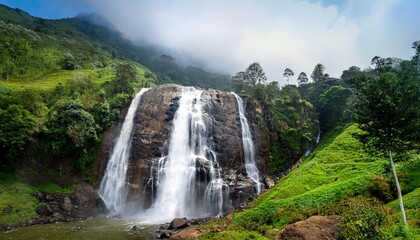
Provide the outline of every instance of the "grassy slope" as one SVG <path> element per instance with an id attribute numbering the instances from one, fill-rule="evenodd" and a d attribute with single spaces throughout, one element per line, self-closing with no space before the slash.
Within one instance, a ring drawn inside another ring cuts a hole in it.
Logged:
<path id="1" fill-rule="evenodd" d="M 114 68 L 110 67 L 104 68 L 87 69 L 79 70 L 62 70 L 44 76 L 38 79 L 12 79 L 7 81 L 5 80 L 0 80 L 0 86 L 2 86 L 16 90 L 29 89 L 45 90 L 47 91 L 52 90 L 59 84 L 65 84 L 72 79 L 75 74 L 80 73 L 84 74 L 90 77 L 95 83 L 102 84 L 106 82 L 114 79 L 116 75 Z M 148 69 L 138 64 L 135 64 L 139 74 L 138 83 L 140 84 L 146 81 L 145 74 L 150 72 Z"/>
<path id="2" fill-rule="evenodd" d="M 384 173 L 384 166 L 387 162 L 383 159 L 373 159 L 363 152 L 360 143 L 351 134 L 361 131 L 354 124 L 346 128 L 340 127 L 325 136 L 317 150 L 304 159 L 303 163 L 286 177 L 282 178 L 274 188 L 262 194 L 250 204 L 251 208 L 245 211 L 234 214 L 232 225 L 226 229 L 224 233 L 213 233 L 202 238 L 227 239 L 240 239 L 248 234 L 261 238 L 266 237 L 249 230 L 255 229 L 261 232 L 268 229 L 275 228 L 281 228 L 285 226 L 289 217 L 290 212 L 284 210 L 291 206 L 298 209 L 303 209 L 309 207 L 316 207 L 339 201 L 342 197 L 359 193 L 364 193 L 367 181 L 373 176 Z"/>

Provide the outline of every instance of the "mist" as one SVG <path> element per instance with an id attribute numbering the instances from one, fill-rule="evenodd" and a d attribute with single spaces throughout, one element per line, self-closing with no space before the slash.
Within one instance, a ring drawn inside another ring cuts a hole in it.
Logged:
<path id="1" fill-rule="evenodd" d="M 324 1 L 285 0 L 281 1 L 271 0 L 256 1 L 244 0 L 231 0 L 227 1 L 217 0 L 181 0 L 177 1 L 167 0 L 148 1 L 134 0 L 119 1 L 105 0 L 87 0 L 82 2 L 95 12 L 101 15 L 128 38 L 135 43 L 153 46 L 162 46 L 176 56 L 185 56 L 180 61 L 186 64 L 199 61 L 201 66 L 211 71 L 234 74 L 245 69 L 251 62 L 259 62 L 266 72 L 269 81 L 277 81 L 282 85 L 286 83 L 283 72 L 286 67 L 292 69 L 295 75 L 289 83 L 296 83 L 297 76 L 301 71 L 310 75 L 315 65 L 321 62 L 326 68 L 326 72 L 335 77 L 339 77 L 344 70 L 354 65 L 365 68 L 370 66 L 370 61 L 374 56 L 408 58 L 414 53 L 410 47 L 412 42 L 420 39 L 420 21 L 413 19 L 420 10 L 416 0 L 396 0 L 366 1 L 362 0 L 344 1 Z"/>

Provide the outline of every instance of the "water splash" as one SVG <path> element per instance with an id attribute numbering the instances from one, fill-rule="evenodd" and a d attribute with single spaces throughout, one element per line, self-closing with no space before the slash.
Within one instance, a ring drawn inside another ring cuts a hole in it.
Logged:
<path id="1" fill-rule="evenodd" d="M 240 118 L 241 126 L 242 137 L 243 147 L 244 152 L 245 166 L 248 177 L 254 181 L 256 185 L 257 194 L 259 194 L 263 188 L 263 184 L 261 182 L 261 177 L 255 161 L 255 151 L 251 133 L 245 114 L 244 104 L 243 101 L 236 93 L 232 92 L 236 99 L 238 106 L 238 110 Z"/>
<path id="2" fill-rule="evenodd" d="M 131 103 L 125 119 L 119 136 L 107 165 L 104 176 L 101 182 L 98 194 L 103 200 L 109 211 L 117 213 L 121 213 L 125 205 L 127 196 L 126 177 L 127 168 L 131 145 L 133 124 L 134 124 L 134 118 L 142 96 L 150 88 L 143 88 L 134 98 Z"/>

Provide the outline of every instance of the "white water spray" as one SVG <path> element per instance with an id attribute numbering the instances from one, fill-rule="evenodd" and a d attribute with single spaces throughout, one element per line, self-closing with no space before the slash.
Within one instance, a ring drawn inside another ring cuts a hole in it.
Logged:
<path id="1" fill-rule="evenodd" d="M 119 136 L 107 165 L 104 176 L 102 179 L 99 191 L 99 195 L 102 199 L 109 210 L 116 213 L 121 213 L 125 205 L 127 196 L 126 179 L 126 175 L 131 145 L 133 124 L 135 115 L 142 96 L 150 88 L 143 88 L 135 97 L 132 101 L 125 119 Z"/>
<path id="2" fill-rule="evenodd" d="M 244 152 L 245 166 L 248 177 L 254 181 L 256 184 L 257 195 L 262 191 L 263 185 L 261 182 L 261 177 L 255 162 L 255 151 L 251 133 L 245 114 L 244 104 L 243 101 L 236 93 L 232 92 L 236 99 L 238 105 L 239 115 L 240 117 L 243 147 Z"/>

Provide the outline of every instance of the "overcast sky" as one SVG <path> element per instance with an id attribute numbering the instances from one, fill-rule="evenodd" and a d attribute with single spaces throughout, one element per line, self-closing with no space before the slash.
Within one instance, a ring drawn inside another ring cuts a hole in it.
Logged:
<path id="1" fill-rule="evenodd" d="M 47 18 L 71 17 L 80 12 L 96 12 L 104 17 L 128 38 L 136 42 L 141 41 L 186 53 L 194 58 L 203 59 L 206 67 L 211 70 L 233 74 L 244 69 L 252 62 L 260 62 L 270 81 L 277 81 L 284 85 L 285 79 L 282 75 L 285 68 L 290 67 L 295 73 L 293 83 L 299 73 L 305 71 L 309 76 L 317 62 L 324 64 L 327 73 L 338 78 L 342 71 L 353 65 L 365 68 L 370 66 L 370 61 L 374 56 L 408 58 L 414 53 L 410 47 L 412 42 L 420 39 L 420 1 L 416 0 L 283 0 L 151 0 L 58 0 L 54 1 L 38 0 L 0 0 L 0 2 L 13 7 L 19 7 L 34 15 Z"/>

